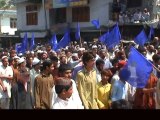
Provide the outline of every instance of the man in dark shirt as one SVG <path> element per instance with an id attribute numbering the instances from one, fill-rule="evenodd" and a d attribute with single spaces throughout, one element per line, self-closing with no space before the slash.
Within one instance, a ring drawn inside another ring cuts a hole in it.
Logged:
<path id="1" fill-rule="evenodd" d="M 11 90 L 11 96 L 10 105 L 10 109 L 32 109 L 34 108 L 33 105 L 31 97 L 31 91 L 29 77 L 29 70 L 25 69 L 21 70 L 19 75 L 18 76 L 18 82 L 14 84 Z"/>

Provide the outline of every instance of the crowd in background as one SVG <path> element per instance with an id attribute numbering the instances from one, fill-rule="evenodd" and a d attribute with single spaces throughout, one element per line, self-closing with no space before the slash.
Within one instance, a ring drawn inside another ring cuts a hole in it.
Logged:
<path id="1" fill-rule="evenodd" d="M 57 51 L 52 50 L 51 45 L 40 46 L 34 49 L 34 51 L 28 51 L 24 54 L 18 53 L 13 49 L 9 50 L 2 50 L 0 56 L 1 56 L 0 73 L 0 108 L 3 109 L 159 109 L 160 101 L 160 81 L 159 83 L 160 72 L 159 68 L 160 62 L 160 41 L 158 37 L 155 37 L 153 41 L 147 44 L 146 43 L 144 47 L 138 46 L 134 43 L 130 42 L 126 43 L 121 41 L 121 43 L 117 46 L 112 49 L 107 49 L 105 45 L 97 41 L 92 43 L 83 42 L 81 47 L 78 42 L 74 42 L 65 48 L 58 49 Z M 127 82 L 128 76 L 127 76 L 121 72 L 122 68 L 126 65 L 128 58 L 129 50 L 132 45 L 148 60 L 152 62 L 152 63 L 157 69 L 154 68 L 152 72 L 149 77 L 147 85 L 143 88 L 136 88 L 132 86 Z"/>

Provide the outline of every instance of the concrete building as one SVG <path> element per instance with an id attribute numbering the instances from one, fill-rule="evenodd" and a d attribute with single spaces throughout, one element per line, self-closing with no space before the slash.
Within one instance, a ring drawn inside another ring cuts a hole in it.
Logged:
<path id="1" fill-rule="evenodd" d="M 17 14 L 16 10 L 0 10 L 0 24 L 1 28 L 0 26 L 0 32 L 3 34 L 11 35 L 15 35 L 15 31 L 17 31 Z"/>
<path id="2" fill-rule="evenodd" d="M 86 2 L 84 5 L 81 5 L 67 6 L 55 8 L 53 7 L 49 9 L 45 9 L 44 0 L 42 0 L 42 5 L 41 3 L 37 4 L 30 2 L 26 0 L 17 0 L 16 4 L 17 10 L 17 27 L 21 37 L 23 37 L 25 32 L 27 31 L 28 32 L 28 36 L 31 37 L 31 33 L 34 32 L 36 38 L 43 38 L 50 34 L 56 33 L 57 34 L 63 34 L 66 28 L 66 27 L 75 28 L 78 20 L 83 31 L 84 28 L 92 27 L 94 31 L 95 29 L 93 26 L 90 21 L 94 19 L 99 19 L 101 26 L 105 26 L 108 24 L 109 18 L 109 6 L 112 1 L 113 0 L 82 0 Z M 80 16 L 76 16 L 76 15 L 75 11 L 79 12 L 78 15 Z M 53 4 L 56 2 L 53 0 Z M 34 10 L 28 10 L 31 9 L 34 8 Z M 76 17 L 80 17 L 79 20 Z M 31 18 L 30 14 L 31 15 L 33 16 Z"/>
<path id="3" fill-rule="evenodd" d="M 82 34 L 82 38 L 87 39 L 91 39 L 93 38 L 88 38 L 89 36 L 98 37 L 100 33 L 91 23 L 91 20 L 95 19 L 99 19 L 101 27 L 102 32 L 107 30 L 107 27 L 109 27 L 113 25 L 112 20 L 112 4 L 114 0 L 81 0 L 77 2 L 71 2 L 71 4 L 62 4 L 58 2 L 56 1 L 58 0 L 16 0 L 17 14 L 17 23 L 18 33 L 20 33 L 20 36 L 23 37 L 25 32 L 28 32 L 28 37 L 31 37 L 32 32 L 36 33 L 35 34 L 35 37 L 38 38 L 48 39 L 55 33 L 61 36 L 63 35 L 67 27 L 71 28 L 71 30 L 72 34 L 71 34 L 73 41 L 74 39 L 74 34 L 77 22 L 79 22 L 81 29 Z M 152 0 L 127 0 L 127 9 L 131 10 L 139 8 L 142 10 L 145 8 L 148 8 L 150 12 L 153 12 L 153 7 Z"/>

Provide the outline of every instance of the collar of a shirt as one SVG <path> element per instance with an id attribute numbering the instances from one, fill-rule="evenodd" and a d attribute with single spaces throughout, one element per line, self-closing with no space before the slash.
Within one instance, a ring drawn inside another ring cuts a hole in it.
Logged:
<path id="1" fill-rule="evenodd" d="M 85 67 L 84 68 L 84 73 L 88 73 L 88 74 L 96 70 L 93 68 L 89 73 Z"/>

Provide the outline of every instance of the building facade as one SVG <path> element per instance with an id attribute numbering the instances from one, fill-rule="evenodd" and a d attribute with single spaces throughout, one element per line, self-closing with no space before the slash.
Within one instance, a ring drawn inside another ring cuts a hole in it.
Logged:
<path id="1" fill-rule="evenodd" d="M 0 32 L 3 34 L 11 35 L 15 35 L 15 31 L 17 31 L 17 14 L 16 10 L 0 10 L 0 24 L 1 28 L 0 26 Z"/>
<path id="2" fill-rule="evenodd" d="M 95 30 L 97 29 L 91 24 L 91 21 L 95 19 L 99 19 L 102 31 L 106 31 L 108 26 L 114 25 L 114 21 L 112 24 L 112 4 L 115 0 L 81 0 L 74 2 L 69 3 L 71 4 L 65 3 L 60 3 L 61 0 L 16 0 L 17 14 L 17 24 L 18 32 L 21 37 L 23 37 L 25 32 L 28 32 L 28 37 L 31 37 L 32 32 L 34 32 L 36 38 L 40 38 L 49 39 L 52 35 L 53 34 L 57 34 L 62 36 L 67 28 L 71 28 L 71 32 L 74 33 L 75 31 L 77 22 L 79 22 L 82 34 L 82 38 L 89 39 L 85 36 L 90 36 L 91 33 L 94 37 L 98 37 L 99 33 L 99 30 Z M 140 8 L 142 10 L 147 7 L 150 12 L 153 12 L 153 6 L 152 0 L 140 0 L 126 0 L 127 2 L 127 9 L 131 10 Z M 91 39 L 93 38 L 88 38 Z"/>

